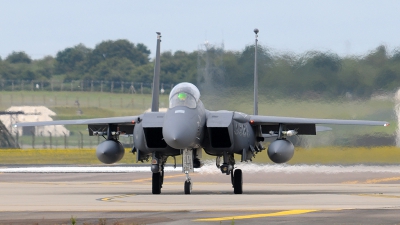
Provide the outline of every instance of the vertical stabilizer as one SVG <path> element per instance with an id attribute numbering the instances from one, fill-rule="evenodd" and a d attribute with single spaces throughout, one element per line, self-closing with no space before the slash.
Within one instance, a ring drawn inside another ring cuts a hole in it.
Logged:
<path id="1" fill-rule="evenodd" d="M 255 38 L 255 57 L 254 74 L 254 111 L 253 113 L 254 115 L 258 115 L 258 79 L 257 62 L 257 50 L 258 34 L 259 30 L 256 28 L 255 30 L 254 28 Z"/>
<path id="2" fill-rule="evenodd" d="M 156 32 L 157 34 L 157 43 L 156 54 L 154 70 L 153 84 L 152 91 L 152 103 L 151 112 L 158 112 L 159 110 L 159 100 L 160 80 L 160 50 L 161 34 L 160 32 Z"/>

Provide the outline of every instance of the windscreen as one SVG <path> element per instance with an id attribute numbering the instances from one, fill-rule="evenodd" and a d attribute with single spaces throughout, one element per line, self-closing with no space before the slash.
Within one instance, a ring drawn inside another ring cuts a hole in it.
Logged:
<path id="1" fill-rule="evenodd" d="M 183 92 L 178 92 L 180 93 L 177 93 L 173 96 L 170 99 L 170 108 L 172 108 L 178 106 L 185 106 L 191 108 L 196 108 L 196 102 L 195 98 L 191 95 L 187 93 Z"/>
<path id="2" fill-rule="evenodd" d="M 196 108 L 198 102 L 200 97 L 200 93 L 196 86 L 190 83 L 184 82 L 177 85 L 171 90 L 169 98 L 170 104 L 170 108 L 172 108 L 176 106 L 185 106 L 191 108 Z"/>

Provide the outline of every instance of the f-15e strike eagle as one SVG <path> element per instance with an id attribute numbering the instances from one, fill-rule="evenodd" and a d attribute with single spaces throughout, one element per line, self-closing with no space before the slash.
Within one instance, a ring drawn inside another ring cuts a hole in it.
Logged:
<path id="1" fill-rule="evenodd" d="M 198 157 L 203 148 L 205 153 L 216 157 L 216 164 L 223 174 L 230 175 L 235 194 L 243 194 L 242 169 L 235 169 L 234 153 L 241 155 L 241 161 L 249 161 L 256 153 L 265 149 L 261 144 L 266 137 L 278 137 L 269 146 L 267 152 L 270 159 L 276 163 L 284 163 L 290 160 L 294 153 L 294 146 L 286 137 L 294 135 L 315 135 L 318 128 L 317 124 L 371 125 L 378 126 L 389 126 L 386 121 L 346 120 L 302 118 L 267 116 L 258 115 L 257 48 L 258 29 L 254 29 L 255 35 L 254 110 L 253 115 L 232 111 L 213 111 L 207 110 L 200 99 L 200 92 L 196 86 L 186 82 L 178 84 L 171 90 L 169 97 L 169 107 L 167 112 L 159 112 L 159 96 L 160 50 L 161 34 L 157 31 L 157 44 L 153 83 L 151 112 L 146 112 L 137 116 L 52 121 L 19 123 L 15 124 L 16 127 L 29 126 L 61 125 L 76 124 L 88 125 L 89 136 L 103 136 L 106 140 L 99 144 L 96 151 L 97 156 L 100 161 L 107 164 L 118 162 L 124 155 L 124 148 L 118 140 L 120 134 L 134 135 L 134 142 L 132 151 L 136 156 L 136 160 L 142 162 L 151 159 L 152 183 L 152 194 L 160 194 L 163 183 L 164 173 L 164 168 L 167 158 L 182 155 L 182 167 L 186 177 L 184 184 L 184 194 L 190 194 L 192 190 L 192 183 L 189 174 L 202 165 Z"/>

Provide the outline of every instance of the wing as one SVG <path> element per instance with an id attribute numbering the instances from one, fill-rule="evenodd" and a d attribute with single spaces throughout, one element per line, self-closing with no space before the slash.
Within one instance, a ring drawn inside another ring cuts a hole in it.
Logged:
<path id="1" fill-rule="evenodd" d="M 267 134 L 271 131 L 275 131 L 279 130 L 279 125 L 281 124 L 285 125 L 287 130 L 295 130 L 301 135 L 314 135 L 320 130 L 316 129 L 316 124 L 324 124 L 347 125 L 358 125 L 381 126 L 389 126 L 389 123 L 385 121 L 380 121 L 358 120 L 348 120 L 326 119 L 307 118 L 285 117 L 268 116 L 250 115 L 249 119 L 252 125 L 261 125 L 262 133 L 267 133 Z"/>
<path id="2" fill-rule="evenodd" d="M 112 124 L 123 125 L 134 124 L 138 117 L 139 116 L 127 116 L 123 117 L 119 117 L 101 118 L 88 119 L 70 120 L 64 120 L 48 121 L 32 122 L 28 122 L 18 123 L 14 124 L 14 127 L 36 126 L 58 125 L 101 125 Z"/>
<path id="3" fill-rule="evenodd" d="M 285 124 L 326 124 L 349 125 L 359 125 L 382 126 L 388 126 L 389 124 L 388 122 L 384 121 L 380 121 L 358 120 L 348 120 L 326 119 L 304 118 L 286 117 L 265 116 L 251 115 L 249 120 L 254 122 L 254 124 L 262 125 Z"/>
<path id="4" fill-rule="evenodd" d="M 99 118 L 88 119 L 70 120 L 62 120 L 50 121 L 30 122 L 18 123 L 14 124 L 14 127 L 38 126 L 59 125 L 88 125 L 89 136 L 93 136 L 95 131 L 99 132 L 103 132 L 107 130 L 109 124 L 116 125 L 116 129 L 120 131 L 124 134 L 133 134 L 133 130 L 135 123 L 140 116 L 124 116 L 126 117 L 121 117 Z"/>

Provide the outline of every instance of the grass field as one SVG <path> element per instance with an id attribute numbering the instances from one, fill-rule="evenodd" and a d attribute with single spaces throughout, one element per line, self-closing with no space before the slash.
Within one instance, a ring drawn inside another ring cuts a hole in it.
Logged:
<path id="1" fill-rule="evenodd" d="M 77 107 L 74 102 L 78 100 L 82 109 L 88 109 L 88 111 L 83 110 L 83 116 L 88 117 L 130 115 L 140 113 L 149 108 L 151 104 L 151 95 L 147 94 L 135 94 L 95 92 L 72 92 L 28 91 L 10 92 L 2 91 L 0 94 L 0 110 L 4 110 L 10 106 L 27 105 L 44 105 L 50 108 L 58 109 L 61 114 L 67 113 L 70 116 L 80 117 L 76 113 Z M 301 100 L 294 98 L 271 98 L 268 96 L 259 96 L 259 114 L 289 116 L 327 118 L 350 119 L 361 119 L 365 118 L 393 120 L 394 101 L 390 100 L 370 100 L 360 101 L 343 99 L 331 100 L 319 99 Z M 228 95 L 208 94 L 203 94 L 202 99 L 207 109 L 214 110 L 236 110 L 242 112 L 251 114 L 253 107 L 253 100 L 250 92 L 245 94 L 239 93 L 233 93 Z M 160 107 L 168 107 L 168 94 L 160 95 Z M 66 108 L 71 108 L 70 110 L 62 111 Z"/>
<path id="2" fill-rule="evenodd" d="M 8 92 L 0 92 L 0 110 L 4 110 L 11 106 L 18 106 L 31 105 L 29 106 L 41 105 L 46 106 L 55 111 L 56 111 L 58 119 L 65 118 L 76 118 L 80 117 L 85 118 L 99 117 L 120 116 L 136 114 L 141 113 L 150 107 L 151 103 L 151 95 L 145 94 L 133 94 L 90 92 L 68 92 L 30 91 Z M 160 95 L 160 107 L 168 107 L 168 95 Z M 76 101 L 78 101 L 83 112 L 82 116 L 76 114 L 77 108 Z"/>
<path id="3" fill-rule="evenodd" d="M 89 92 L 60 92 L 38 91 L 32 92 L 28 91 L 10 92 L 1 91 L 0 94 L 0 110 L 4 110 L 10 106 L 27 105 L 43 105 L 56 110 L 60 114 L 57 118 L 62 116 L 79 117 L 76 113 L 77 105 L 74 103 L 78 100 L 82 109 L 88 109 L 83 111 L 82 117 L 119 116 L 141 113 L 151 107 L 151 95 L 147 94 L 133 94 Z M 270 98 L 267 96 L 260 96 L 259 101 L 259 114 L 270 115 L 324 118 L 353 119 L 361 119 L 365 118 L 393 120 L 394 101 L 390 100 L 369 100 L 361 101 L 341 99 L 333 100 L 317 99 L 305 100 L 301 100 L 294 98 Z M 217 95 L 207 94 L 202 97 L 203 102 L 207 109 L 214 110 L 234 110 L 251 114 L 253 109 L 253 100 L 251 95 L 247 94 L 234 93 L 230 95 Z M 160 95 L 160 107 L 168 107 L 168 94 Z"/>
<path id="4" fill-rule="evenodd" d="M 287 164 L 400 164 L 400 148 L 389 146 L 385 147 L 365 148 L 360 148 L 323 147 L 308 149 L 300 148 L 296 148 L 294 156 Z M 61 149 L 57 150 L 41 149 L 4 149 L 0 150 L 0 164 L 68 164 L 91 165 L 103 164 L 96 158 L 95 149 L 86 149 Z M 126 149 L 125 156 L 118 164 L 132 164 L 136 163 L 134 154 L 130 153 L 130 149 Z M 255 163 L 272 163 L 268 157 L 266 151 L 257 154 L 253 161 Z M 215 160 L 215 158 L 203 153 L 202 160 Z M 181 157 L 176 157 L 178 165 L 181 162 Z M 173 159 L 170 157 L 167 163 L 173 163 Z M 239 154 L 235 159 L 240 162 Z"/>

